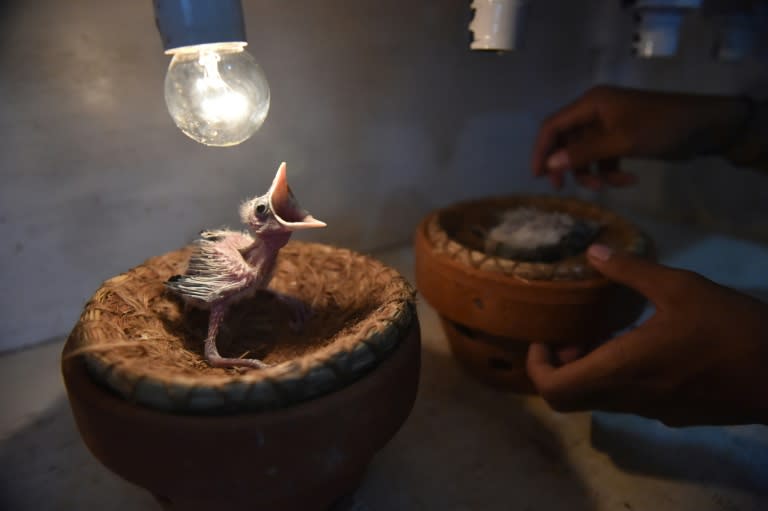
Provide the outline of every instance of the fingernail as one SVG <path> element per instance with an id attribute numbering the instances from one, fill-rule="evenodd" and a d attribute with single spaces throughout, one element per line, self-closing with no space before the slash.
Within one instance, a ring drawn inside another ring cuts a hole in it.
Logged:
<path id="1" fill-rule="evenodd" d="M 607 261 L 611 257 L 612 253 L 612 249 L 605 245 L 599 244 L 592 244 L 588 249 L 588 255 L 591 257 L 600 261 Z"/>
<path id="2" fill-rule="evenodd" d="M 570 168 L 570 159 L 566 150 L 562 149 L 549 156 L 546 162 L 547 168 L 552 169 L 565 169 Z"/>

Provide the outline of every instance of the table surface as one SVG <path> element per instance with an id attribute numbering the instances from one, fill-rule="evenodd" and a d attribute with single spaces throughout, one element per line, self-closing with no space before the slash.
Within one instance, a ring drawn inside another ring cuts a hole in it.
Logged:
<path id="1" fill-rule="evenodd" d="M 685 510 L 768 510 L 768 426 L 668 428 L 658 422 L 629 415 L 601 413 L 555 413 L 538 397 L 524 397 L 489 388 L 465 375 L 453 359 L 434 311 L 421 299 L 419 307 L 423 338 L 423 369 L 418 398 L 410 418 L 392 441 L 376 456 L 360 489 L 344 508 L 357 511 L 466 510 Z M 121 480 L 99 464 L 84 447 L 73 422 L 59 372 L 59 358 L 63 340 L 0 356 L 0 509 L 12 511 L 33 510 L 160 510 L 147 492 Z M 645 225 L 658 244 L 663 262 L 695 270 L 724 284 L 743 289 L 765 299 L 768 295 L 768 278 L 764 269 L 768 247 L 674 226 Z M 412 250 L 403 247 L 374 255 L 399 269 L 412 281 Z"/>

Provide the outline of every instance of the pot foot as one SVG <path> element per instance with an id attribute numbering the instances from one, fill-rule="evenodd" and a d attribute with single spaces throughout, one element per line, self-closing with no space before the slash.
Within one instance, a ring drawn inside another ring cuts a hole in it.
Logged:
<path id="1" fill-rule="evenodd" d="M 469 328 L 441 317 L 442 325 L 454 356 L 469 375 L 484 383 L 497 388 L 523 394 L 531 394 L 536 392 L 534 387 L 527 375 L 525 364 L 528 343 L 521 341 L 493 336 Z"/>

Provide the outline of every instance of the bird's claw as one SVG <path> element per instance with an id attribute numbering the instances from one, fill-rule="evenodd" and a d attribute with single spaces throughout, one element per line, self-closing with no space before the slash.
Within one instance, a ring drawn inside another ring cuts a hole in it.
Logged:
<path id="1" fill-rule="evenodd" d="M 270 367 L 271 365 L 257 359 L 235 358 L 230 358 L 222 357 L 217 353 L 206 353 L 206 359 L 210 366 L 219 368 L 254 369 L 264 369 Z"/>

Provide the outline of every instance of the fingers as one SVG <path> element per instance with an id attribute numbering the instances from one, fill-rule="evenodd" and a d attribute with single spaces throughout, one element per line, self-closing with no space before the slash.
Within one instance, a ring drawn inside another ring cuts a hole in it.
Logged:
<path id="1" fill-rule="evenodd" d="M 594 190 L 602 189 L 603 181 L 600 176 L 592 174 L 591 168 L 588 166 L 586 167 L 573 168 L 573 174 L 574 178 L 579 185 Z"/>
<path id="2" fill-rule="evenodd" d="M 532 159 L 532 164 L 534 175 L 541 176 L 547 174 L 549 169 L 547 162 L 556 146 L 559 137 L 573 128 L 597 120 L 597 111 L 591 102 L 583 97 L 562 109 L 544 121 L 540 128 L 534 147 Z M 562 161 L 554 166 L 558 168 L 569 167 Z"/>
<path id="3" fill-rule="evenodd" d="M 536 357 L 539 366 L 546 370 L 546 367 L 554 367 L 572 362 L 582 356 L 585 351 L 585 347 L 580 345 L 565 345 L 554 348 L 541 344 L 533 344 L 527 355 Z"/>
<path id="4" fill-rule="evenodd" d="M 648 388 L 638 376 L 648 372 L 646 366 L 653 358 L 649 353 L 653 346 L 652 339 L 660 338 L 665 326 L 658 315 L 637 328 L 605 343 L 583 357 L 576 357 L 560 366 L 551 348 L 540 344 L 533 344 L 529 349 L 526 367 L 530 378 L 541 395 L 556 409 L 562 411 L 597 409 L 616 411 L 636 411 L 647 405 L 651 414 L 654 404 L 644 402 L 648 394 Z M 612 251 L 608 246 L 596 244 L 587 249 L 590 263 L 606 277 L 636 290 L 658 305 L 667 303 L 666 282 L 678 279 L 679 272 L 644 259 Z"/>
<path id="5" fill-rule="evenodd" d="M 565 174 L 571 169 L 577 182 L 582 186 L 592 189 L 598 189 L 605 185 L 617 187 L 627 186 L 635 183 L 634 175 L 620 171 L 618 159 L 625 151 L 620 138 L 603 130 L 599 126 L 595 126 L 596 121 L 590 121 L 592 125 L 579 125 L 571 127 L 569 132 L 558 134 L 558 144 L 552 148 L 551 154 L 547 154 L 541 166 L 535 169 L 535 175 L 548 175 L 554 187 L 558 189 L 562 186 Z M 596 163 L 597 173 L 593 173 L 592 169 Z"/>
<path id="6" fill-rule="evenodd" d="M 549 169 L 548 173 L 551 184 L 556 189 L 562 188 L 565 180 L 565 174 L 571 167 L 568 155 L 566 151 L 560 150 L 548 157 L 546 164 L 546 168 Z"/>
<path id="7" fill-rule="evenodd" d="M 526 369 L 529 377 L 541 396 L 554 408 L 559 411 L 571 411 L 589 409 L 595 407 L 604 389 L 608 388 L 610 366 L 603 361 L 603 357 L 597 353 L 599 349 L 581 358 L 557 368 L 553 362 L 553 355 L 550 347 L 542 344 L 534 343 L 529 348 L 526 364 Z"/>
<path id="8" fill-rule="evenodd" d="M 624 285 L 635 290 L 649 299 L 658 307 L 664 303 L 669 282 L 675 279 L 680 272 L 654 262 L 648 259 L 615 251 L 609 247 L 601 244 L 592 244 L 587 251 L 588 262 L 603 275 L 613 281 Z"/>
<path id="9" fill-rule="evenodd" d="M 591 165 L 580 167 L 557 167 L 549 171 L 549 177 L 554 188 L 559 189 L 563 186 L 565 179 L 565 175 L 569 169 L 572 169 L 573 176 L 575 180 L 579 185 L 592 190 L 598 190 L 606 185 L 619 188 L 634 185 L 637 181 L 636 176 L 627 172 L 621 171 L 619 167 L 619 160 L 614 158 L 605 160 L 598 160 L 597 165 L 597 173 L 594 173 Z M 558 156 L 559 153 L 566 154 L 564 150 L 552 156 Z"/>
<path id="10" fill-rule="evenodd" d="M 554 408 L 559 411 L 569 411 L 595 409 L 620 411 L 624 409 L 622 399 L 631 399 L 633 389 L 627 386 L 628 379 L 644 359 L 643 344 L 651 334 L 653 327 L 640 327 L 609 341 L 588 354 L 571 362 L 558 367 L 553 363 L 553 354 L 550 347 L 542 344 L 532 344 L 529 348 L 526 366 L 528 375 L 541 396 Z M 625 403 L 631 407 L 634 403 Z"/>
<path id="11" fill-rule="evenodd" d="M 529 346 L 526 363 L 526 369 L 529 376 L 534 382 L 546 382 L 555 371 L 556 368 L 552 362 L 552 351 L 550 347 L 544 344 L 538 343 L 533 343 Z"/>
<path id="12" fill-rule="evenodd" d="M 571 168 L 589 167 L 603 160 L 615 160 L 624 155 L 622 139 L 598 123 L 587 126 L 582 126 L 565 136 L 564 151 L 568 154 L 567 161 Z M 618 170 L 618 166 L 614 165 L 614 170 Z M 550 157 L 546 163 L 552 162 Z"/>
<path id="13" fill-rule="evenodd" d="M 637 179 L 633 174 L 620 170 L 620 162 L 618 158 L 606 158 L 598 161 L 598 171 L 601 181 L 613 187 L 623 187 L 630 186 L 636 183 Z"/>
<path id="14" fill-rule="evenodd" d="M 621 171 L 619 167 L 619 160 L 615 158 L 610 158 L 597 161 L 597 173 L 593 173 L 591 165 L 580 167 L 573 167 L 572 171 L 574 178 L 579 185 L 594 190 L 598 190 L 606 185 L 614 187 L 625 187 L 635 184 L 636 178 L 633 174 Z M 550 172 L 550 178 L 556 188 L 562 187 L 566 170 L 561 168 Z"/>
<path id="15" fill-rule="evenodd" d="M 634 183 L 635 179 L 629 174 L 619 171 L 617 159 L 629 152 L 631 137 L 615 121 L 617 109 L 615 99 L 616 91 L 603 87 L 597 87 L 587 92 L 578 99 L 546 119 L 541 125 L 534 147 L 532 158 L 532 167 L 535 176 L 547 175 L 556 189 L 562 186 L 566 172 L 573 169 L 576 180 L 580 185 L 593 189 L 599 188 L 606 184 L 610 186 L 627 186 Z M 590 170 L 595 163 L 599 164 L 597 174 L 593 174 Z"/>
<path id="16" fill-rule="evenodd" d="M 556 348 L 556 354 L 557 360 L 560 364 L 564 364 L 569 363 L 577 359 L 582 356 L 585 351 L 584 346 L 576 345 L 567 345 Z"/>
<path id="17" fill-rule="evenodd" d="M 631 375 L 644 360 L 631 345 L 647 339 L 653 330 L 649 329 L 644 333 L 633 335 L 634 339 L 624 336 L 610 341 L 594 352 L 559 368 L 552 363 L 553 354 L 549 346 L 534 343 L 529 349 L 527 363 L 527 372 L 535 387 L 544 400 L 554 409 L 561 412 L 595 410 L 635 414 L 658 420 L 671 427 L 678 427 L 696 424 L 724 424 L 729 423 L 716 413 L 702 414 L 700 410 L 687 410 L 676 400 L 654 391 L 640 382 L 632 382 Z M 617 349 L 614 343 L 624 343 L 623 349 Z M 558 350 L 558 357 L 563 358 Z"/>

